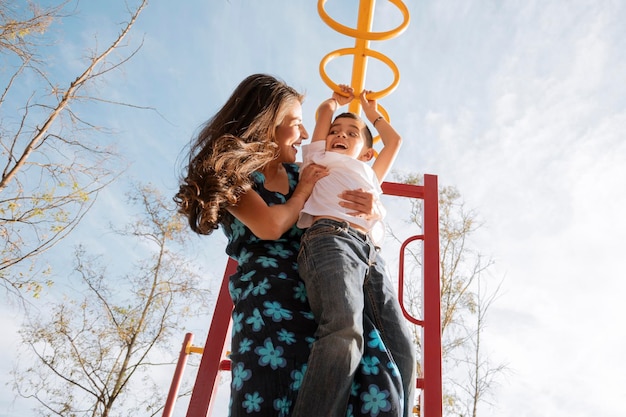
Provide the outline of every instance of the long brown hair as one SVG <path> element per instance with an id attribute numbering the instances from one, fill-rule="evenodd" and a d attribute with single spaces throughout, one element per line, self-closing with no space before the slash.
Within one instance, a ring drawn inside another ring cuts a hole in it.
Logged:
<path id="1" fill-rule="evenodd" d="M 179 189 L 174 198 L 179 207 L 179 211 L 188 217 L 191 229 L 198 234 L 210 234 L 222 223 L 230 223 L 233 219 L 225 209 L 238 203 L 239 196 L 251 188 L 252 182 L 250 175 L 255 171 L 262 170 L 267 164 L 278 156 L 278 148 L 274 141 L 276 128 L 283 120 L 289 105 L 296 101 L 302 102 L 304 96 L 277 78 L 264 74 L 255 74 L 248 77 L 241 82 L 221 109 L 205 123 L 199 133 L 190 144 L 188 165 L 183 171 Z"/>

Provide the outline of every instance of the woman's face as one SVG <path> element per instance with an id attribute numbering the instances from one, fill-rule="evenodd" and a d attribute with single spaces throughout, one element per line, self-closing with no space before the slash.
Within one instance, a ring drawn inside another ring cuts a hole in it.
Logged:
<path id="1" fill-rule="evenodd" d="M 296 161 L 297 147 L 301 145 L 302 140 L 308 138 L 308 134 L 302 123 L 302 108 L 301 104 L 298 100 L 294 100 L 286 107 L 285 116 L 281 124 L 276 129 L 275 141 L 279 148 L 279 152 L 278 161 L 286 163 L 293 163 Z"/>

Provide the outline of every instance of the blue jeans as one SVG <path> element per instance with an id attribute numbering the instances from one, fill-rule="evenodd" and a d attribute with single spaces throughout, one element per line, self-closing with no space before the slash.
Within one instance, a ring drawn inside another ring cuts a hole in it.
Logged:
<path id="1" fill-rule="evenodd" d="M 313 344 L 306 371 L 294 410 L 293 417 L 310 416 L 313 409 L 316 416 L 341 417 L 346 416 L 346 408 L 353 378 L 363 353 L 363 314 L 368 315 L 381 333 L 383 341 L 400 371 L 404 393 L 404 415 L 409 416 L 412 411 L 416 381 L 415 376 L 416 366 L 415 349 L 409 329 L 400 307 L 383 259 L 369 237 L 345 223 L 326 218 L 317 221 L 304 233 L 298 258 L 300 276 L 305 283 L 310 304 L 318 324 L 317 339 Z"/>

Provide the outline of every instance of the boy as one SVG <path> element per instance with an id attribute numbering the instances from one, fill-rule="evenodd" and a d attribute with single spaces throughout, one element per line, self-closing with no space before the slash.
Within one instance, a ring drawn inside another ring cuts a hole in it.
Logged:
<path id="1" fill-rule="evenodd" d="M 343 95 L 336 92 L 318 108 L 318 118 L 310 144 L 303 147 L 304 164 L 312 162 L 326 166 L 330 171 L 329 175 L 319 180 L 300 214 L 298 226 L 307 229 L 303 236 L 298 261 L 300 275 L 305 283 L 310 304 L 318 324 L 317 339 L 313 344 L 306 371 L 298 396 L 293 417 L 304 417 L 314 409 L 317 416 L 344 416 L 354 374 L 363 354 L 363 314 L 372 319 L 401 374 L 404 393 L 404 408 L 401 403 L 396 407 L 409 417 L 414 396 L 416 362 L 413 343 L 384 263 L 371 235 L 381 224 L 383 208 L 373 218 L 356 217 L 354 212 L 339 208 L 339 190 L 361 189 L 381 195 L 380 185 L 396 157 L 401 143 L 401 137 L 377 110 L 377 102 L 366 98 L 367 90 L 360 93 L 360 100 L 366 117 L 378 131 L 384 146 L 371 166 L 366 163 L 374 157 L 371 133 L 363 120 L 351 113 L 343 113 L 332 120 L 333 113 L 340 106 L 348 103 L 355 97 L 351 87 L 341 85 Z"/>

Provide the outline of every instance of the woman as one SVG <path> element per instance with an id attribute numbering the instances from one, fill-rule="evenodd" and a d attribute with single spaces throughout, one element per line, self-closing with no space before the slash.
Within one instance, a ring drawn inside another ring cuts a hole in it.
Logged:
<path id="1" fill-rule="evenodd" d="M 188 219 L 192 230 L 200 234 L 210 234 L 221 225 L 228 239 L 227 254 L 238 262 L 237 272 L 229 278 L 229 289 L 233 300 L 231 354 L 232 372 L 230 416 L 289 416 L 297 395 L 317 326 L 310 309 L 303 284 L 297 272 L 297 259 L 302 231 L 295 226 L 298 216 L 316 181 L 329 173 L 324 166 L 312 165 L 300 172 L 296 160 L 297 148 L 308 135 L 302 123 L 302 95 L 281 81 L 269 75 L 255 74 L 242 81 L 225 104 L 204 126 L 191 145 L 188 165 L 175 200 Z M 354 384 L 354 395 L 346 406 L 355 415 L 383 415 L 397 408 L 390 406 L 401 400 L 401 383 L 373 325 L 369 324 L 371 348 Z M 342 206 L 367 216 L 373 212 L 373 195 L 354 190 L 344 192 Z M 383 364 L 391 363 L 393 369 L 386 369 Z"/>

